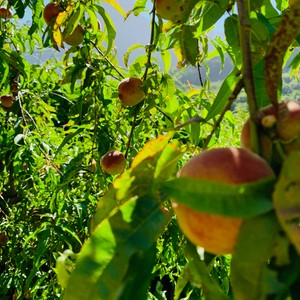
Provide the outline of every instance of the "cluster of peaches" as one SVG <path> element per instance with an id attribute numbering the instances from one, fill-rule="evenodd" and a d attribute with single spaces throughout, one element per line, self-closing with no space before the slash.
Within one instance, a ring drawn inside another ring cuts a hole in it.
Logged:
<path id="1" fill-rule="evenodd" d="M 276 106 L 271 105 L 261 110 L 261 114 L 257 126 L 259 136 L 261 151 L 260 155 L 252 152 L 251 131 L 250 121 L 249 120 L 244 124 L 241 134 L 241 148 L 231 147 L 217 148 L 204 151 L 190 159 L 178 173 L 179 177 L 193 178 L 199 180 L 204 180 L 219 183 L 236 185 L 250 183 L 255 183 L 261 180 L 275 178 L 277 171 L 272 165 L 280 166 L 284 160 L 284 157 L 288 155 L 293 151 L 300 149 L 300 103 L 296 101 L 282 101 Z M 180 227 L 188 239 L 196 245 L 202 247 L 207 251 L 216 254 L 230 254 L 234 252 L 243 219 L 205 213 L 196 211 L 174 199 L 172 203 Z"/>
<path id="2" fill-rule="evenodd" d="M 60 13 L 64 12 L 64 10 L 60 3 L 54 2 L 49 2 L 45 7 L 43 12 L 43 16 L 45 21 L 47 25 L 51 24 L 57 17 Z M 71 34 L 67 34 L 66 32 L 63 32 L 63 41 L 66 43 L 71 46 L 77 46 L 81 44 L 83 42 L 84 38 L 84 30 L 82 26 L 78 24 L 74 30 Z"/>

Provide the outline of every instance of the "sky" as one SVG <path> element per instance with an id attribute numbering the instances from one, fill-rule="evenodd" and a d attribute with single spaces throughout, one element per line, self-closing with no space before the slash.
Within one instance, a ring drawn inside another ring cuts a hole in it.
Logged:
<path id="1" fill-rule="evenodd" d="M 122 66 L 123 56 L 129 47 L 134 44 L 140 44 L 144 46 L 149 44 L 151 26 L 151 17 L 150 13 L 143 13 L 135 17 L 132 13 L 125 21 L 122 15 L 115 10 L 112 6 L 108 4 L 104 1 L 102 1 L 101 4 L 106 10 L 110 16 L 114 23 L 116 28 L 116 36 L 115 43 L 117 51 L 117 59 Z M 32 62 L 38 63 L 52 56 L 56 56 L 60 57 L 63 53 L 58 53 L 54 49 L 50 48 L 44 51 L 43 56 L 38 52 L 28 59 Z M 127 13 L 133 6 L 136 0 L 118 0 L 119 3 Z M 222 25 L 223 24 L 219 23 L 215 31 L 214 31 L 209 34 L 213 35 L 222 35 Z M 132 57 L 131 62 L 135 55 L 141 55 L 146 51 L 143 49 L 137 49 L 132 52 Z M 148 1 L 150 11 L 152 7 L 152 2 Z M 29 23 L 31 21 L 31 17 L 29 16 L 26 18 Z M 45 4 L 49 2 L 50 1 L 45 1 Z M 174 59 L 173 66 L 176 62 Z"/>

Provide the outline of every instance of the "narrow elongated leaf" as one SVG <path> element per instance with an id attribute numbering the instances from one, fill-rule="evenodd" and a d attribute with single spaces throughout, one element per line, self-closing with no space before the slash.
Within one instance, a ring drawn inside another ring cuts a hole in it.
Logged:
<path id="1" fill-rule="evenodd" d="M 180 38 L 181 36 L 180 42 L 180 46 L 182 50 L 184 58 L 184 61 L 189 62 L 190 64 L 195 66 L 198 61 L 199 56 L 198 41 L 194 36 L 195 26 L 183 25 L 181 29 L 181 33 Z"/>
<path id="2" fill-rule="evenodd" d="M 300 151 L 295 151 L 290 154 L 285 161 L 278 181 L 276 184 L 273 198 L 274 202 L 274 207 L 280 223 L 282 227 L 285 231 L 291 242 L 295 247 L 299 255 L 300 253 L 300 228 L 299 224 L 300 216 L 300 175 L 299 171 L 300 159 Z"/>
<path id="3" fill-rule="evenodd" d="M 274 213 L 269 213 L 252 219 L 245 220 L 242 226 L 238 240 L 235 252 L 233 255 L 231 263 L 231 277 L 234 299 L 246 300 L 251 299 L 261 300 L 266 299 L 266 285 L 268 282 L 264 276 L 267 269 L 267 263 L 270 256 L 275 245 L 275 240 L 280 228 Z"/>
<path id="4" fill-rule="evenodd" d="M 118 2 L 119 1 L 113 0 L 103 0 L 112 6 L 114 8 L 125 18 L 126 14 L 126 13 L 123 8 L 122 8 Z"/>
<path id="5" fill-rule="evenodd" d="M 84 129 L 85 128 L 78 128 L 76 131 L 66 136 L 63 141 L 57 149 L 55 155 L 56 157 L 59 154 L 62 149 L 72 138 L 81 133 Z"/>
<path id="6" fill-rule="evenodd" d="M 109 15 L 106 12 L 101 6 L 96 5 L 96 7 L 104 22 L 107 29 L 107 33 L 108 43 L 105 55 L 109 53 L 111 50 L 113 46 L 114 40 L 116 36 L 116 30 L 114 24 L 111 19 Z"/>
<path id="7" fill-rule="evenodd" d="M 220 19 L 225 12 L 226 10 L 230 8 L 230 1 L 228 0 L 219 0 L 221 1 L 211 2 L 213 1 L 206 2 L 202 12 L 200 28 L 203 32 L 211 28 L 216 22 L 216 21 Z"/>
<path id="8" fill-rule="evenodd" d="M 271 199 L 271 195 L 273 188 L 274 181 L 272 179 L 244 185 L 228 185 L 209 181 L 192 179 L 190 178 L 178 178 L 161 184 L 161 190 L 169 196 L 181 203 L 201 212 L 217 214 L 234 217 L 249 218 L 272 210 L 273 206 Z"/>
<path id="9" fill-rule="evenodd" d="M 132 52 L 137 49 L 144 49 L 144 45 L 140 44 L 134 44 L 129 47 L 128 48 L 126 52 L 123 56 L 123 60 L 125 67 L 129 67 L 129 59 Z"/>
<path id="10" fill-rule="evenodd" d="M 238 75 L 237 69 L 233 69 L 233 70 L 227 77 L 223 82 L 213 103 L 207 115 L 206 120 L 207 121 L 213 118 L 217 115 L 222 112 L 228 101 L 230 96 L 231 96 L 234 89 L 240 79 L 240 75 Z"/>
<path id="11" fill-rule="evenodd" d="M 98 27 L 100 23 L 97 22 L 99 22 L 96 14 L 93 10 L 86 8 L 86 12 L 88 13 L 92 27 L 92 33 L 94 34 L 98 32 L 101 28 L 99 30 L 99 27 Z"/>
<path id="12" fill-rule="evenodd" d="M 64 31 L 64 37 L 67 37 L 74 32 L 74 31 L 78 25 L 82 17 L 85 10 L 83 5 L 80 5 L 78 9 L 72 15 L 68 21 L 66 27 Z"/>
<path id="13" fill-rule="evenodd" d="M 148 298 L 147 292 L 149 288 L 149 284 L 152 276 L 152 271 L 156 261 L 156 245 L 154 245 L 147 251 L 140 251 L 131 257 L 127 274 L 125 274 L 125 278 L 129 278 L 128 279 L 125 284 L 121 294 L 118 300 L 133 300 L 131 299 L 147 300 Z"/>
<path id="14" fill-rule="evenodd" d="M 63 299 L 66 300 L 70 299 L 74 300 L 78 299 L 83 300 L 122 299 L 123 291 L 127 296 L 130 288 L 132 278 L 137 278 L 139 269 L 134 267 L 135 260 L 147 254 L 153 246 L 169 220 L 160 210 L 158 202 L 151 196 L 149 195 L 142 198 L 137 199 L 125 203 L 116 214 L 100 223 L 89 240 L 84 246 L 80 255 L 75 269 L 71 275 Z M 146 277 L 150 277 L 151 269 L 148 264 Z M 136 292 L 140 287 L 136 286 Z M 143 291 L 146 292 L 143 285 Z"/>

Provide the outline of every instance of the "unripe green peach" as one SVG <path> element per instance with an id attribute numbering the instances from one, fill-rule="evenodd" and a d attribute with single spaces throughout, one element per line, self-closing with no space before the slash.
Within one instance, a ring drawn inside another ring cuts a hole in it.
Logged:
<path id="1" fill-rule="evenodd" d="M 194 157 L 185 164 L 178 174 L 179 177 L 192 178 L 200 180 L 206 180 L 219 183 L 233 184 L 234 185 L 253 182 L 253 183 L 265 178 L 272 178 L 274 175 L 273 171 L 266 161 L 259 156 L 248 150 L 240 148 L 229 147 L 227 148 L 218 148 L 204 151 Z M 207 251 L 216 254 L 228 254 L 233 253 L 243 220 L 242 218 L 227 217 L 225 216 L 199 212 L 173 199 L 172 201 L 174 210 L 180 227 L 188 239 L 196 245 L 202 247 Z"/>
<path id="2" fill-rule="evenodd" d="M 119 151 L 118 151 L 113 150 L 108 152 L 101 158 L 100 163 L 101 166 L 105 172 L 111 175 L 116 175 L 121 173 L 125 170 L 126 166 L 126 159 L 123 153 Z"/>
<path id="3" fill-rule="evenodd" d="M 143 82 L 141 79 L 134 77 L 124 78 L 119 84 L 118 87 L 118 92 L 119 98 L 124 105 L 128 106 L 132 106 L 136 105 L 141 102 L 144 98 L 145 94 L 141 86 Z"/>
<path id="4" fill-rule="evenodd" d="M 77 25 L 77 26 L 73 32 L 69 35 L 64 37 L 63 40 L 66 43 L 71 46 L 77 46 L 81 44 L 84 40 L 84 30 L 82 26 L 81 25 Z"/>

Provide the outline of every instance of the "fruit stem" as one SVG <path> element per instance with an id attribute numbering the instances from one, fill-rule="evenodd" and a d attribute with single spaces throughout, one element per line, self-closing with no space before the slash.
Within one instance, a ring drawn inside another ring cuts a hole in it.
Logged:
<path id="1" fill-rule="evenodd" d="M 136 121 L 138 114 L 138 113 L 140 109 L 140 104 L 139 104 L 137 105 L 136 106 L 134 112 L 134 116 L 132 124 L 130 133 L 128 139 L 128 141 L 126 147 L 125 156 L 126 160 L 128 155 L 131 142 L 134 130 L 136 126 Z"/>
<path id="2" fill-rule="evenodd" d="M 260 145 L 258 135 L 258 130 L 256 124 L 256 120 L 258 109 L 256 98 L 254 82 L 252 61 L 251 48 L 251 28 L 248 9 L 249 5 L 249 0 L 237 0 L 238 13 L 239 21 L 239 29 L 240 41 L 242 57 L 242 76 L 244 83 L 244 88 L 247 95 L 247 100 L 250 117 L 251 137 L 252 150 L 259 154 L 260 152 Z"/>

